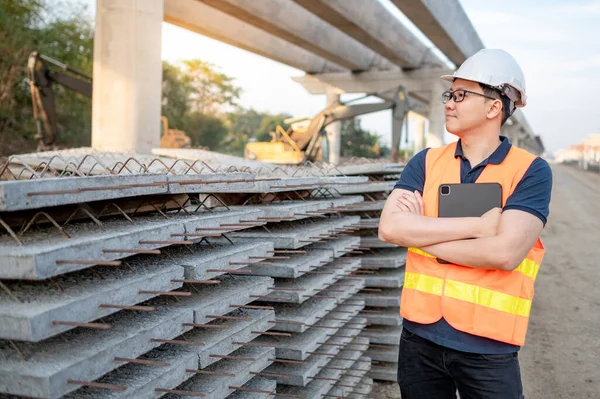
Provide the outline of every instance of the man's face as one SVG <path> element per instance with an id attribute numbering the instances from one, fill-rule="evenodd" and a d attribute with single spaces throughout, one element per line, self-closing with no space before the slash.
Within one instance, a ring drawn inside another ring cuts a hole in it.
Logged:
<path id="1" fill-rule="evenodd" d="M 461 137 L 472 129 L 482 124 L 487 120 L 486 116 L 490 106 L 484 97 L 470 93 L 464 93 L 464 97 L 461 102 L 456 102 L 451 98 L 445 105 L 445 110 L 446 130 L 451 133 Z M 453 83 L 450 91 L 454 92 L 458 90 L 466 90 L 477 93 L 483 94 L 483 90 L 477 82 L 460 79 L 456 79 Z"/>

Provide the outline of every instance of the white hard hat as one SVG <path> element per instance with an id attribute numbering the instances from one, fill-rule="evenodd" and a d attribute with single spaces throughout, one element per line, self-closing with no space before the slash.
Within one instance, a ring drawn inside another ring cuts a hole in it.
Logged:
<path id="1" fill-rule="evenodd" d="M 440 78 L 451 82 L 458 78 L 478 82 L 495 88 L 513 101 L 516 107 L 524 107 L 526 104 L 526 87 L 524 74 L 517 62 L 510 54 L 503 50 L 499 49 L 482 49 L 464 61 L 464 62 L 453 75 L 444 75 Z"/>

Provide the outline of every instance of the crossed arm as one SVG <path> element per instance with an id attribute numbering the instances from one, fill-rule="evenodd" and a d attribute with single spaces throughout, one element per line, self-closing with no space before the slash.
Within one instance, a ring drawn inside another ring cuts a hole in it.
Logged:
<path id="1" fill-rule="evenodd" d="M 535 216 L 523 211 L 515 210 L 502 211 L 498 208 L 493 209 L 481 217 L 469 218 L 437 218 L 424 216 L 424 204 L 418 192 L 412 192 L 396 188 L 388 198 L 381 215 L 379 229 L 379 240 L 407 247 L 417 247 L 437 257 L 456 264 L 478 268 L 512 270 L 518 266 L 532 247 L 543 229 L 543 223 Z"/>

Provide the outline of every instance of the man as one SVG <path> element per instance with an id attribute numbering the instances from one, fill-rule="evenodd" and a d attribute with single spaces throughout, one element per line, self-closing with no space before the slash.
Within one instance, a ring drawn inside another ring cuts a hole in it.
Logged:
<path id="1" fill-rule="evenodd" d="M 552 180 L 551 170 L 544 160 L 511 145 L 506 137 L 500 136 L 500 129 L 516 108 L 526 106 L 525 78 L 521 69 L 513 57 L 504 51 L 485 49 L 467 59 L 454 74 L 441 77 L 453 83 L 451 89 L 442 95 L 445 108 L 447 131 L 459 137 L 458 142 L 420 152 L 409 161 L 383 209 L 379 229 L 380 240 L 409 248 L 401 304 L 403 321 L 398 366 L 398 379 L 403 399 L 456 398 L 457 389 L 461 399 L 482 398 L 515 399 L 523 397 L 517 352 L 524 343 L 533 294 L 533 285 L 544 254 L 544 248 L 539 237 L 548 217 Z M 502 187 L 502 209 L 492 209 L 480 218 L 437 218 L 438 189 L 441 184 L 498 182 Z M 450 263 L 438 263 L 438 257 Z"/>

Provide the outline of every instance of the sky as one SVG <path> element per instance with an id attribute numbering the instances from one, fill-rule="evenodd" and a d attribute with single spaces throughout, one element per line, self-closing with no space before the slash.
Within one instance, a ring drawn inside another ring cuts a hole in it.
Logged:
<path id="1" fill-rule="evenodd" d="M 496 1 L 462 0 L 460 1 L 486 48 L 502 48 L 514 56 L 524 71 L 527 83 L 528 105 L 522 110 L 535 133 L 541 135 L 547 150 L 555 151 L 581 141 L 590 133 L 600 133 L 600 0 L 508 0 Z M 308 94 L 292 77 L 304 75 L 302 71 L 163 22 L 162 35 L 162 59 L 175 63 L 181 60 L 198 58 L 216 65 L 220 71 L 236 79 L 236 84 L 242 88 L 240 103 L 244 107 L 272 113 L 286 113 L 296 116 L 311 116 L 319 112 L 326 104 L 325 96 Z M 380 135 L 386 144 L 391 141 L 391 116 L 389 110 L 361 117 L 363 127 Z M 408 20 L 387 0 L 381 0 L 403 23 Z M 93 19 L 95 0 L 71 0 L 86 5 Z M 431 42 L 413 26 L 410 28 L 427 46 L 432 46 Z M 355 97 L 354 95 L 343 95 L 342 101 Z"/>

